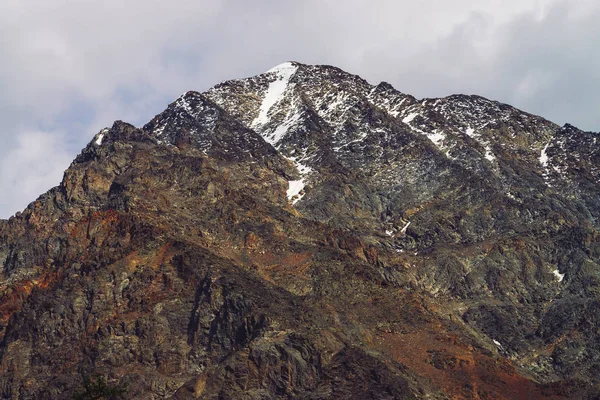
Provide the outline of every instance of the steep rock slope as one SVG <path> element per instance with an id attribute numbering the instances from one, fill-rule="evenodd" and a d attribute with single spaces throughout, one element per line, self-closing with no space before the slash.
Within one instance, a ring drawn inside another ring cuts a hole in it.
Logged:
<path id="1" fill-rule="evenodd" d="M 503 350 L 518 360 L 532 356 L 544 366 L 539 377 L 556 372 L 545 367 L 558 359 L 564 342 L 543 338 L 543 345 L 560 348 L 541 357 L 538 346 L 532 347 L 549 321 L 573 320 L 571 315 L 556 311 L 555 300 L 567 303 L 566 309 L 580 309 L 580 295 L 594 292 L 597 279 L 597 231 L 598 223 L 597 134 L 582 132 L 567 124 L 564 128 L 510 106 L 475 96 L 460 95 L 418 101 L 384 83 L 374 86 L 337 68 L 286 63 L 256 78 L 226 82 L 208 91 L 207 95 L 234 115 L 245 113 L 243 121 L 272 142 L 281 153 L 312 169 L 304 174 L 308 193 L 296 206 L 299 210 L 327 223 L 361 231 L 368 241 L 411 258 L 417 268 L 401 277 L 435 295 L 449 295 L 469 310 L 460 316 L 501 344 Z M 586 355 L 574 374 L 594 377 L 595 356 Z M 576 339 L 578 349 L 594 347 L 596 335 Z M 577 311 L 579 319 L 596 320 L 593 312 Z M 253 98 L 254 108 L 244 106 Z"/>
<path id="2" fill-rule="evenodd" d="M 62 183 L 8 221 L 0 221 L 0 255 L 4 261 L 0 281 L 0 392 L 3 398 L 69 398 L 81 385 L 81 376 L 98 373 L 127 387 L 127 398 L 357 398 L 391 399 L 412 398 L 583 398 L 597 394 L 598 342 L 598 154 L 597 135 L 558 125 L 503 104 L 470 95 L 418 100 L 383 83 L 376 86 L 334 67 L 284 63 L 259 76 L 221 83 L 205 93 L 187 92 L 141 129 L 119 122 L 97 134 L 65 173 Z"/>

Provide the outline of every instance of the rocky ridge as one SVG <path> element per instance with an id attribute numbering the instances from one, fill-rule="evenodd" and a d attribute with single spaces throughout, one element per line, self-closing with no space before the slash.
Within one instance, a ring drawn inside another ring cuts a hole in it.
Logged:
<path id="1" fill-rule="evenodd" d="M 477 96 L 455 95 L 440 99 L 416 99 L 384 83 L 374 85 L 334 67 L 284 63 L 259 76 L 223 82 L 204 93 L 187 92 L 140 129 L 119 121 L 98 133 L 68 169 L 61 183 L 8 221 L 0 221 L 0 259 L 4 260 L 0 281 L 0 391 L 2 398 L 70 398 L 85 374 L 100 373 L 113 383 L 126 384 L 128 398 L 388 398 L 592 398 L 599 393 L 597 371 L 600 360 L 598 304 L 598 212 L 598 134 L 580 131 Z"/>

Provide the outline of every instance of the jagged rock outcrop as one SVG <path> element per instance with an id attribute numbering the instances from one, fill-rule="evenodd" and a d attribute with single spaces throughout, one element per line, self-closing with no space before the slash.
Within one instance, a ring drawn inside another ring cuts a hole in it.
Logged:
<path id="1" fill-rule="evenodd" d="M 0 221 L 0 398 L 69 398 L 81 386 L 82 376 L 98 373 L 127 388 L 127 398 L 353 399 L 472 398 L 478 399 L 595 398 L 600 392 L 597 370 L 600 360 L 598 195 L 598 135 L 567 125 L 562 128 L 544 119 L 478 96 L 457 95 L 441 99 L 418 100 L 384 83 L 374 85 L 334 67 L 285 63 L 259 76 L 225 82 L 203 93 L 187 92 L 140 129 L 119 121 L 98 133 L 67 170 L 61 183 L 8 221 Z"/>

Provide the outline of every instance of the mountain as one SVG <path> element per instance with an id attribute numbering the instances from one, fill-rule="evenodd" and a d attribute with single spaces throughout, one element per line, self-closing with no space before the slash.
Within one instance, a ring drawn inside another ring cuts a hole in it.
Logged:
<path id="1" fill-rule="evenodd" d="M 600 136 L 568 125 L 562 126 L 504 104 L 476 96 L 461 95 L 419 100 L 383 82 L 376 85 L 334 67 L 287 62 L 257 76 L 224 82 L 203 93 L 188 91 L 140 129 L 119 120 L 97 134 L 66 171 L 61 184 L 0 225 L 0 397 L 5 399 L 70 398 L 84 389 L 84 378 L 101 376 L 132 399 L 342 399 L 592 399 L 600 397 L 600 171 Z"/>

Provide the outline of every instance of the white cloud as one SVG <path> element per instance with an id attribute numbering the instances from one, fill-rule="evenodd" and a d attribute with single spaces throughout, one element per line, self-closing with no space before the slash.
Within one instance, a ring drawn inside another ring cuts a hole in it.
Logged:
<path id="1" fill-rule="evenodd" d="M 65 141 L 64 135 L 53 133 L 35 131 L 37 132 L 22 132 L 19 137 L 15 146 L 6 151 L 0 163 L 0 186 L 5 194 L 0 201 L 1 209 L 16 211 L 35 199 L 45 191 L 49 189 L 61 180 L 64 171 L 71 161 L 71 156 L 62 145 Z"/>

